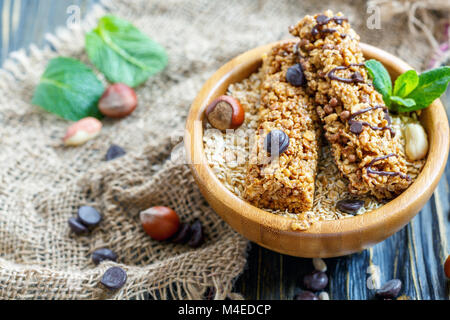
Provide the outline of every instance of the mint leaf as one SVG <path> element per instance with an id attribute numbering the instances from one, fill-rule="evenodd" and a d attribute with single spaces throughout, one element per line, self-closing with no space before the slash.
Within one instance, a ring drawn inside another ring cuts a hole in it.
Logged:
<path id="1" fill-rule="evenodd" d="M 371 59 L 365 62 L 365 65 L 368 70 L 368 72 L 371 77 L 373 81 L 373 84 L 376 90 L 381 94 L 386 105 L 390 106 L 390 97 L 392 93 L 392 84 L 391 79 L 389 74 L 383 65 L 379 61 Z"/>
<path id="2" fill-rule="evenodd" d="M 115 83 L 119 82 L 124 83 L 131 87 L 135 87 L 144 82 L 152 75 L 162 70 L 166 67 L 168 58 L 164 48 L 149 38 L 130 23 L 111 15 L 108 15 L 101 18 L 97 27 L 86 35 L 86 50 L 89 57 L 92 62 L 106 77 L 111 82 Z"/>
<path id="3" fill-rule="evenodd" d="M 405 97 L 413 91 L 417 86 L 419 82 L 419 76 L 418 76 L 416 71 L 414 70 L 409 70 L 399 76 L 395 81 L 393 95 L 396 96 L 401 97 Z"/>
<path id="4" fill-rule="evenodd" d="M 412 99 L 406 99 L 396 96 L 391 96 L 390 98 L 392 103 L 391 105 L 391 109 L 398 112 L 409 112 L 414 110 L 410 109 L 415 106 L 416 102 Z"/>
<path id="5" fill-rule="evenodd" d="M 93 71 L 84 64 L 77 60 L 71 58 L 60 57 L 50 60 L 50 61 L 44 73 L 41 78 L 40 83 L 34 93 L 32 100 L 32 104 L 39 106 L 50 112 L 58 115 L 66 119 L 75 121 L 90 116 L 99 118 L 101 115 L 97 107 L 97 103 L 104 90 L 103 84 L 97 78 Z"/>
<path id="6" fill-rule="evenodd" d="M 422 109 L 428 107 L 433 101 L 441 96 L 445 91 L 450 80 L 450 66 L 446 66 L 427 71 L 420 74 L 419 78 L 419 82 L 417 86 L 406 98 L 412 99 L 416 102 L 416 106 L 413 107 L 411 111 Z"/>

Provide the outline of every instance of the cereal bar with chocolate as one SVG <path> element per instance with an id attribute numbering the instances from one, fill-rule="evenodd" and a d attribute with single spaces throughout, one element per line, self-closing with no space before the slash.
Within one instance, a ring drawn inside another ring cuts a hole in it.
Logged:
<path id="1" fill-rule="evenodd" d="M 261 93 L 261 102 L 259 110 L 259 124 L 253 147 L 250 153 L 250 161 L 247 172 L 244 196 L 246 200 L 261 208 L 300 213 L 312 208 L 314 196 L 315 182 L 318 160 L 318 148 L 320 136 L 320 130 L 319 121 L 312 101 L 303 88 L 302 74 L 298 72 L 296 49 L 297 41 L 289 41 L 275 46 L 263 59 Z M 279 150 L 274 157 L 273 152 L 274 143 Z"/>
<path id="2" fill-rule="evenodd" d="M 331 145 L 334 159 L 342 175 L 348 179 L 350 191 L 355 194 L 371 194 L 380 199 L 391 198 L 405 190 L 410 184 L 405 160 L 399 140 L 395 138 L 395 133 L 391 126 L 391 120 L 381 95 L 374 88 L 364 66 L 364 58 L 359 43 L 359 37 L 341 13 L 334 15 L 330 10 L 314 16 L 307 16 L 290 29 L 291 34 L 300 38 L 298 54 L 306 79 L 308 91 L 313 95 L 317 113 L 321 119 L 327 140 Z"/>

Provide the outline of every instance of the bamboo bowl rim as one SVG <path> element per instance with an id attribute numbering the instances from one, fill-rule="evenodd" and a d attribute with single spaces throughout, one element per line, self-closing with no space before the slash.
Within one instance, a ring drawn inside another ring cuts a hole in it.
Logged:
<path id="1" fill-rule="evenodd" d="M 243 200 L 227 189 L 214 173 L 207 162 L 203 145 L 203 126 L 194 125 L 195 120 L 203 122 L 205 107 L 232 83 L 237 82 L 245 78 L 236 74 L 245 68 L 252 69 L 247 77 L 260 67 L 254 67 L 262 58 L 262 54 L 268 52 L 279 41 L 258 47 L 242 54 L 231 60 L 214 73 L 205 84 L 192 104 L 186 124 L 185 146 L 187 159 L 196 180 L 210 196 L 217 199 L 228 209 L 234 211 L 265 228 L 275 228 L 283 233 L 302 238 L 333 237 L 339 234 L 357 234 L 384 227 L 388 220 L 395 225 L 405 225 L 404 221 L 412 219 L 424 204 L 423 197 L 428 200 L 437 185 L 444 170 L 449 151 L 449 129 L 448 122 L 444 108 L 440 100 L 436 100 L 423 112 L 421 117 L 426 116 L 431 118 L 432 128 L 426 128 L 429 142 L 429 148 L 426 162 L 421 172 L 411 186 L 400 195 L 377 209 L 352 217 L 342 219 L 321 221 L 313 223 L 309 229 L 304 231 L 295 231 L 291 229 L 291 224 L 295 219 L 280 216 L 258 208 Z M 361 47 L 366 58 L 376 59 L 382 62 L 394 75 L 413 69 L 402 60 L 380 49 L 361 42 Z M 416 210 L 418 204 L 420 208 Z"/>

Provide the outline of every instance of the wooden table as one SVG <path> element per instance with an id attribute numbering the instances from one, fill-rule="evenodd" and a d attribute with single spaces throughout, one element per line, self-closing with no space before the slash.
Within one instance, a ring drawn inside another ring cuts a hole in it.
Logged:
<path id="1" fill-rule="evenodd" d="M 367 289 L 366 281 L 369 275 L 366 271 L 369 265 L 375 265 L 379 267 L 381 275 L 381 283 L 393 278 L 400 278 L 403 282 L 402 293 L 413 299 L 449 299 L 449 289 L 443 271 L 443 262 L 450 250 L 450 234 L 449 197 L 450 165 L 448 162 L 446 170 L 433 196 L 420 213 L 407 226 L 390 238 L 368 250 L 345 257 L 326 259 L 330 281 L 328 290 L 332 299 L 372 299 L 373 291 Z M 0 0 L 1 13 L 0 17 L 1 39 L 0 62 L 2 63 L 9 52 L 25 47 L 32 43 L 42 47 L 45 43 L 44 35 L 48 32 L 53 32 L 57 26 L 65 25 L 68 17 L 67 8 L 74 4 L 80 6 L 82 16 L 96 0 Z M 303 275 L 313 270 L 311 259 L 302 259 L 279 254 L 252 244 L 248 259 L 248 264 L 243 274 L 236 282 L 235 290 L 250 299 L 292 299 L 295 291 L 301 287 Z M 442 98 L 448 109 L 450 102 L 450 93 Z"/>

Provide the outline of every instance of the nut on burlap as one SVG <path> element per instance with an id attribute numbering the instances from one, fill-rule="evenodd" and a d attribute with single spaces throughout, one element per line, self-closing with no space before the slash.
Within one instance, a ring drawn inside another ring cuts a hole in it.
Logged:
<path id="1" fill-rule="evenodd" d="M 427 44 L 404 33 L 403 19 L 398 19 L 378 32 L 365 29 L 365 2 L 348 4 L 334 0 L 320 1 L 320 9 L 316 1 L 289 2 L 269 1 L 179 1 L 117 0 L 104 2 L 105 8 L 95 7 L 80 26 L 60 30 L 47 38 L 56 51 L 47 48 L 39 49 L 33 46 L 27 51 L 12 53 L 0 73 L 0 299 L 58 299 L 201 298 L 207 287 L 216 287 L 216 299 L 231 296 L 233 280 L 244 269 L 247 241 L 228 227 L 211 209 L 200 194 L 186 165 L 170 161 L 170 155 L 183 133 L 184 123 L 190 104 L 206 79 L 221 65 L 234 56 L 258 45 L 288 37 L 288 27 L 304 15 L 321 11 L 325 8 L 344 12 L 359 32 L 363 41 L 379 45 L 395 54 L 405 55 L 412 66 L 420 67 L 427 50 Z M 84 33 L 96 25 L 96 21 L 106 10 L 129 20 L 168 50 L 169 67 L 137 89 L 139 106 L 131 116 L 120 121 L 103 120 L 104 128 L 99 137 L 78 148 L 61 148 L 61 139 L 69 123 L 30 104 L 32 94 L 49 59 L 62 54 L 88 62 L 84 49 Z M 208 240 L 201 248 L 194 250 L 188 247 L 151 241 L 143 232 L 138 219 L 139 211 L 153 205 L 165 205 L 174 208 L 184 221 L 202 220 Z M 91 252 L 102 247 L 108 247 L 118 254 L 120 265 L 129 273 L 126 286 L 114 293 L 109 293 L 98 286 L 103 271 L 115 263 L 109 262 L 96 267 L 90 260 Z M 105 216 L 101 224 L 90 236 L 74 236 L 69 233 L 67 219 L 75 215 L 79 205 L 93 205 Z M 111 143 L 126 147 L 128 155 L 110 162 L 102 161 Z"/>

